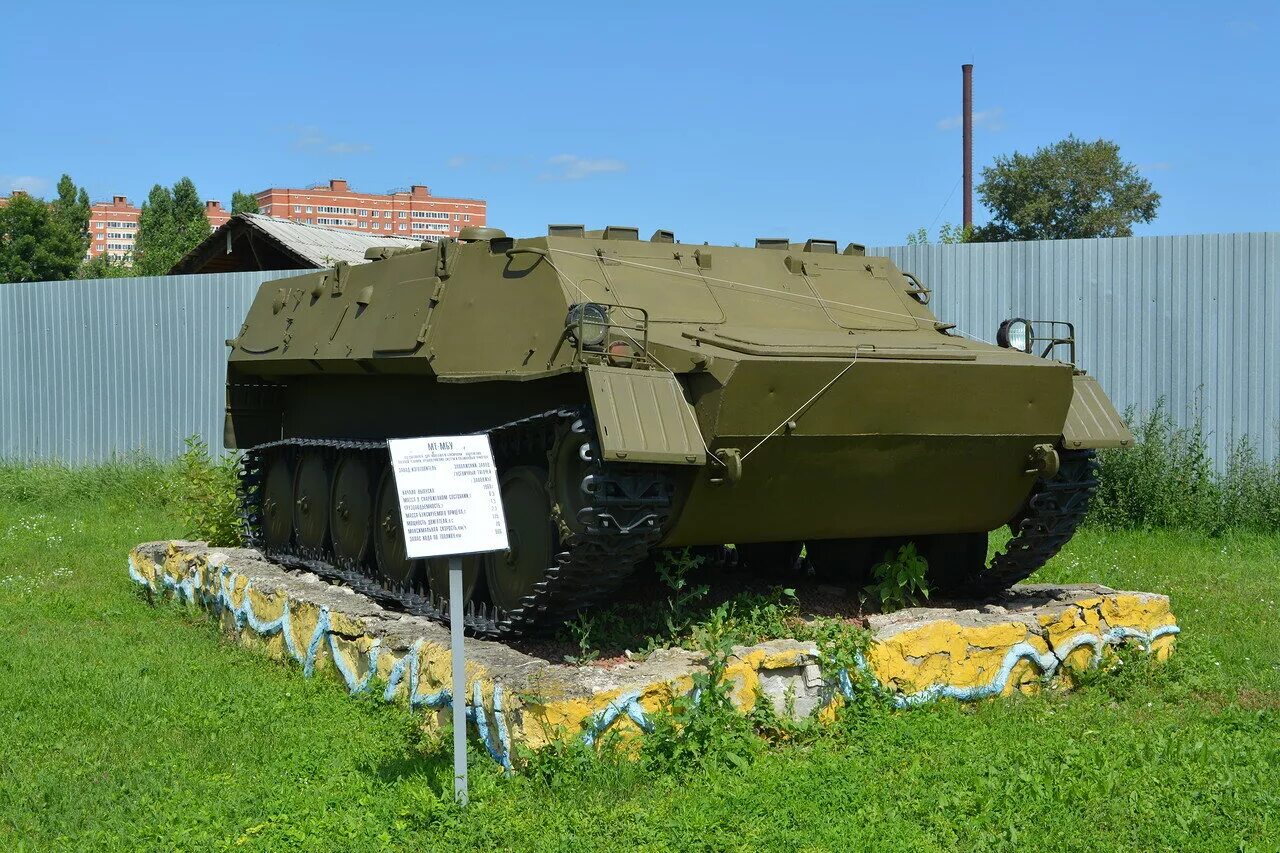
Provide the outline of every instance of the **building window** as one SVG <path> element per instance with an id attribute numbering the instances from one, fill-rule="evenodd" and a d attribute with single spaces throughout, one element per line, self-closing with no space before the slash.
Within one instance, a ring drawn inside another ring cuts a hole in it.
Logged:
<path id="1" fill-rule="evenodd" d="M 293 212 L 296 214 L 301 213 L 301 207 L 296 205 L 293 208 Z"/>
<path id="2" fill-rule="evenodd" d="M 406 211 L 400 211 L 398 217 L 398 218 L 403 219 L 407 218 L 409 216 L 408 215 Z"/>
<path id="3" fill-rule="evenodd" d="M 367 217 L 368 215 L 368 211 L 364 209 L 359 210 L 359 215 L 362 217 Z"/>
<path id="4" fill-rule="evenodd" d="M 381 211 L 377 210 L 373 210 L 375 211 L 372 211 L 372 217 L 376 218 L 380 218 L 381 216 Z"/>
<path id="5" fill-rule="evenodd" d="M 406 231 L 406 227 L 404 224 L 400 224 L 398 230 L 402 231 Z"/>
<path id="6" fill-rule="evenodd" d="M 471 215 L 468 214 L 464 216 L 464 221 L 469 222 L 471 221 Z"/>

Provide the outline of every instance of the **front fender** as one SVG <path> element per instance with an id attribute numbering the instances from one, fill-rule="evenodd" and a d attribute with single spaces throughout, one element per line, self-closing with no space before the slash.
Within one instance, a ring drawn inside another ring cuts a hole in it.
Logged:
<path id="1" fill-rule="evenodd" d="M 1077 374 L 1073 381 L 1073 395 L 1066 421 L 1063 428 L 1061 446 L 1068 450 L 1131 447 L 1134 443 L 1134 437 L 1101 387 L 1096 378 L 1083 374 Z"/>

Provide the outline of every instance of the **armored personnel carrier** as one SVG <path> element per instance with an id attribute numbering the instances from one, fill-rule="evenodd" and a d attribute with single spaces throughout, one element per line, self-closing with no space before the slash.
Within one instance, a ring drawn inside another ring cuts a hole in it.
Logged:
<path id="1" fill-rule="evenodd" d="M 962 336 L 929 309 L 930 289 L 887 259 L 827 240 L 758 239 L 754 248 L 683 244 L 661 229 L 644 241 L 634 227 L 552 226 L 544 237 L 514 239 L 494 228 L 474 228 L 416 249 L 370 249 L 369 261 L 263 284 L 237 337 L 229 341 L 225 444 L 242 451 L 242 489 L 249 537 L 270 559 L 307 568 L 425 615 L 441 618 L 442 566 L 406 559 L 386 438 L 484 431 L 492 439 L 511 544 L 509 552 L 467 559 L 468 629 L 487 636 L 555 623 L 580 608 L 607 601 L 655 547 L 735 545 L 743 564 L 765 570 L 793 563 L 803 545 L 818 575 L 853 584 L 893 545 L 913 539 L 928 561 L 933 582 L 958 594 L 1004 588 L 1038 569 L 1072 535 L 1096 486 L 1094 449 L 1127 445 L 1133 440 L 1095 379 L 1074 368 L 1074 330 L 1067 324 L 1013 319 L 1000 326 L 997 346 Z M 1014 533 L 1006 548 L 987 564 L 987 533 L 1007 524 Z"/>

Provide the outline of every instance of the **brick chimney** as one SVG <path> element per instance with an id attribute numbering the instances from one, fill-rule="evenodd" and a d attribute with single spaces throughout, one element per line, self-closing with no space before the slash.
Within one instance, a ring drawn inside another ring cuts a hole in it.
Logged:
<path id="1" fill-rule="evenodd" d="M 205 202 L 206 210 L 206 214 L 213 213 L 220 213 L 224 211 L 219 200 L 208 200 Z"/>
<path id="2" fill-rule="evenodd" d="M 330 179 L 329 184 L 330 191 L 339 192 L 345 192 L 349 191 L 348 183 L 346 180 L 338 179 Z"/>
<path id="3" fill-rule="evenodd" d="M 120 195 L 114 195 L 113 198 L 112 204 L 116 206 L 128 206 L 128 200 L 126 196 Z"/>
<path id="4" fill-rule="evenodd" d="M 429 188 L 424 185 L 412 185 L 411 190 L 411 195 L 416 198 L 424 198 L 429 197 Z"/>

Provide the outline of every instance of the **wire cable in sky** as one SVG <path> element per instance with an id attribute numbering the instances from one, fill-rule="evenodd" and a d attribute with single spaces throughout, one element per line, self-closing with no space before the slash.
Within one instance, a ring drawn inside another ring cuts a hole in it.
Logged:
<path id="1" fill-rule="evenodd" d="M 963 175 L 957 178 L 957 179 L 950 192 L 934 219 L 929 225 L 927 231 L 931 231 L 934 225 L 945 210 L 959 185 L 962 179 Z"/>

